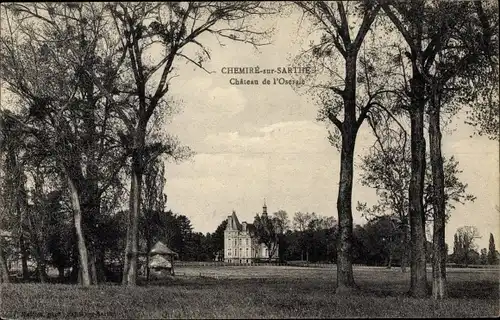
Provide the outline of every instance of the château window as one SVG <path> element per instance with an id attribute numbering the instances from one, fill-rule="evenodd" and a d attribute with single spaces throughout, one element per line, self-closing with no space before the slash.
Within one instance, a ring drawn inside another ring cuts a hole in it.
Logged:
<path id="1" fill-rule="evenodd" d="M 249 252 L 248 248 L 246 248 L 246 255 L 248 258 L 248 252 Z"/>
<path id="2" fill-rule="evenodd" d="M 242 243 L 242 239 L 240 237 L 239 242 L 240 246 Z"/>
<path id="3" fill-rule="evenodd" d="M 248 247 L 248 237 L 246 240 L 246 244 Z"/>

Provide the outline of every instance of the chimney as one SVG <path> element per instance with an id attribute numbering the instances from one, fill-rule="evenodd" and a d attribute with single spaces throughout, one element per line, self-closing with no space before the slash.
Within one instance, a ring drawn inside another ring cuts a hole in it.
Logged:
<path id="1" fill-rule="evenodd" d="M 263 212 L 262 213 L 263 215 L 267 215 L 267 208 L 266 203 L 264 198 Z"/>

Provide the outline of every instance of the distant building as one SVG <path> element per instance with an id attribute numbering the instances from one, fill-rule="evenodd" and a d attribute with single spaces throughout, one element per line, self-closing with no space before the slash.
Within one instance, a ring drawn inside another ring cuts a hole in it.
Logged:
<path id="1" fill-rule="evenodd" d="M 260 243 L 254 233 L 254 225 L 246 222 L 240 223 L 234 210 L 230 216 L 228 216 L 227 225 L 224 234 L 224 262 L 241 263 L 250 263 L 255 261 L 255 260 L 268 259 L 269 255 L 267 247 L 262 243 Z M 273 254 L 272 260 L 278 260 L 278 247 Z M 262 215 L 267 215 L 267 207 L 264 203 Z"/>

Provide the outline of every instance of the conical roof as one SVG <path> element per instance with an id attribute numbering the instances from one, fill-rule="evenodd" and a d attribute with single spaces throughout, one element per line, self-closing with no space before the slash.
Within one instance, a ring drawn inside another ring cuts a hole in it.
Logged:
<path id="1" fill-rule="evenodd" d="M 153 247 L 150 252 L 150 254 L 172 255 L 173 255 L 177 256 L 178 254 L 177 253 L 173 251 L 160 241 L 158 241 Z"/>

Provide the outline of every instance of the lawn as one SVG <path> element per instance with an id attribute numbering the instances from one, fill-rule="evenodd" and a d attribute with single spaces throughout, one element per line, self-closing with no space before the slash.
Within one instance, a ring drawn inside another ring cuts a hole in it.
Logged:
<path id="1" fill-rule="evenodd" d="M 32 318 L 154 319 L 161 318 L 295 318 L 314 317 L 318 318 L 375 317 L 479 317 L 499 315 L 499 270 L 450 269 L 448 273 L 449 298 L 444 301 L 437 302 L 430 299 L 413 299 L 405 296 L 409 283 L 409 273 L 403 274 L 397 269 L 355 267 L 355 279 L 361 290 L 350 296 L 334 296 L 335 272 L 334 268 L 269 267 L 262 266 L 248 267 L 208 267 L 179 267 L 175 279 L 153 282 L 133 288 L 111 285 L 94 286 L 86 289 L 73 285 L 51 284 L 10 284 L 1 286 L 0 316 L 7 319 Z"/>

